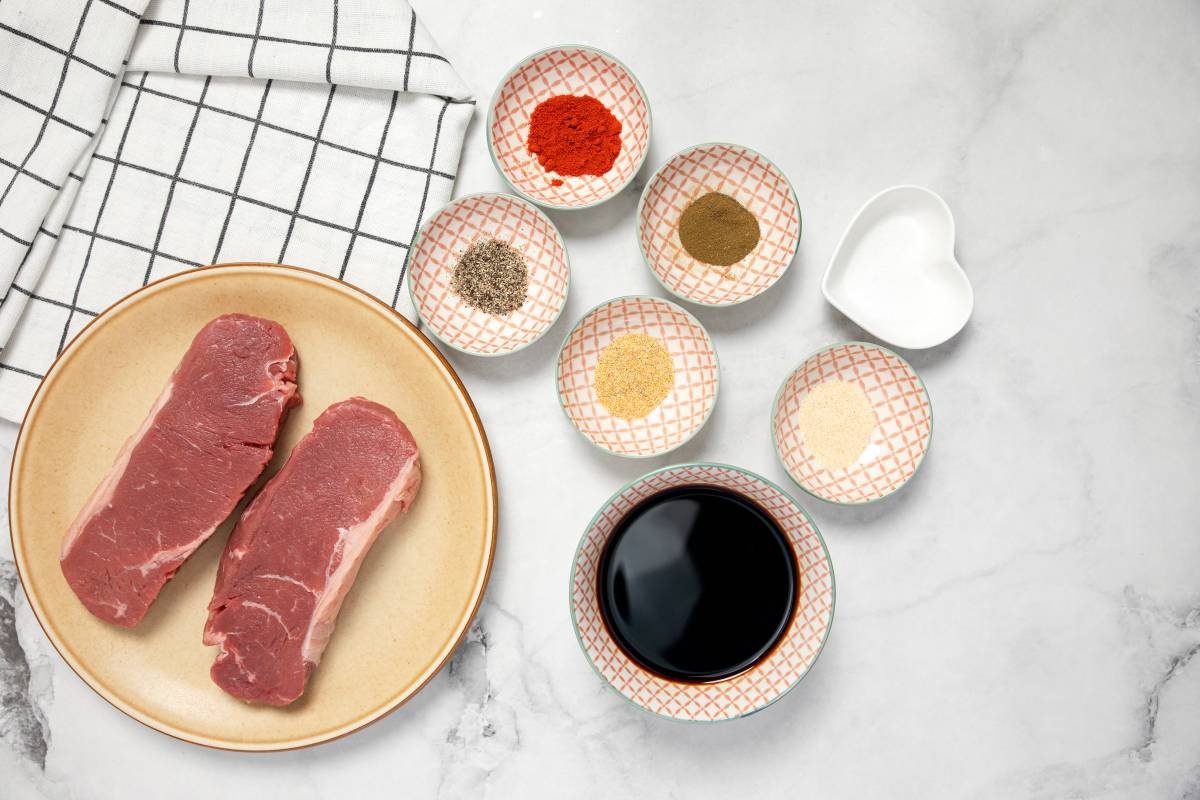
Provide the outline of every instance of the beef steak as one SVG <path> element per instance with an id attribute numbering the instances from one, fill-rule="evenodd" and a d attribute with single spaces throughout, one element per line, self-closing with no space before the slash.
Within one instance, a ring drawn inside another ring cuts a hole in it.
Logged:
<path id="1" fill-rule="evenodd" d="M 342 603 L 368 551 L 382 529 L 412 503 L 422 480 L 417 446 L 408 429 L 389 408 L 357 397 L 330 406 L 317 418 L 312 431 L 295 447 L 287 462 L 244 510 L 221 559 L 204 635 L 205 644 L 221 646 L 210 673 L 214 682 L 237 699 L 284 706 L 299 697 L 330 639 Z"/>
<path id="2" fill-rule="evenodd" d="M 215 318 L 200 330 L 139 429 L 125 443 L 111 468 L 66 532 L 59 559 L 66 581 L 93 615 L 119 626 L 132 627 L 140 621 L 164 584 L 230 513 L 270 460 L 274 442 L 287 408 L 300 402 L 296 387 L 297 357 L 285 329 L 272 321 L 238 313 Z"/>

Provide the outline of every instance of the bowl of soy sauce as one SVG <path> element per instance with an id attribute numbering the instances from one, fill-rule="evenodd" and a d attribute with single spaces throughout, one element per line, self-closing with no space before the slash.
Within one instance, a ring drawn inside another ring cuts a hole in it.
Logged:
<path id="1" fill-rule="evenodd" d="M 570 611 L 582 650 L 600 676 L 621 695 L 651 713 L 688 721 L 718 721 L 747 716 L 775 702 L 797 684 L 816 662 L 831 627 L 835 597 L 834 575 L 828 551 L 816 525 L 795 500 L 770 481 L 747 470 L 725 464 L 699 463 L 669 466 L 644 475 L 616 492 L 601 508 L 583 533 L 572 571 Z"/>

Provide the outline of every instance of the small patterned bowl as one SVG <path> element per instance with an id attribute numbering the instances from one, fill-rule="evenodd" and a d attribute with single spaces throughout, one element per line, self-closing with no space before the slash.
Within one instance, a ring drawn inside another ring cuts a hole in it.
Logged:
<path id="1" fill-rule="evenodd" d="M 762 293 L 780 279 L 796 256 L 801 235 L 801 215 L 795 192 L 783 172 L 765 157 L 755 151 L 739 145 L 716 143 L 692 146 L 674 155 L 651 177 L 644 190 L 638 207 L 638 239 L 645 261 L 659 282 L 671 293 L 690 302 L 711 306 L 737 305 Z M 683 211 L 693 200 L 709 192 L 721 192 L 731 196 L 753 213 L 760 224 L 760 242 L 745 258 L 727 268 L 708 265 L 691 257 L 679 241 L 678 226 Z"/>
<path id="2" fill-rule="evenodd" d="M 518 63 L 500 83 L 489 107 L 487 128 L 489 151 L 499 172 L 519 195 L 546 207 L 560 209 L 580 209 L 596 205 L 616 195 L 632 180 L 646 159 L 651 131 L 651 111 L 645 92 L 630 70 L 612 55 L 597 49 L 580 45 L 566 45 L 537 52 Z M 622 149 L 609 172 L 600 176 L 562 176 L 546 171 L 526 147 L 531 115 L 537 104 L 555 95 L 590 95 L 604 104 L 622 124 Z M 563 182 L 558 186 L 552 185 L 551 180 L 557 178 Z"/>
<path id="3" fill-rule="evenodd" d="M 722 721 L 753 714 L 781 698 L 807 674 L 822 650 L 832 624 L 835 602 L 835 582 L 831 559 L 817 526 L 800 506 L 778 486 L 746 469 L 720 464 L 703 463 L 669 466 L 650 473 L 623 487 L 605 503 L 584 531 L 572 568 L 570 598 L 572 619 L 581 648 L 598 674 L 621 695 L 643 709 L 662 716 L 688 721 Z M 782 639 L 764 659 L 750 669 L 731 678 L 705 683 L 686 683 L 669 680 L 643 669 L 617 645 L 601 618 L 598 594 L 599 561 L 609 536 L 626 513 L 639 502 L 666 489 L 685 485 L 713 485 L 736 491 L 764 508 L 788 535 L 800 574 L 800 593 L 793 619 Z"/>
<path id="4" fill-rule="evenodd" d="M 859 342 L 833 344 L 811 355 L 785 380 L 776 397 L 773 410 L 772 435 L 777 455 L 790 476 L 800 487 L 817 498 L 840 504 L 860 504 L 876 501 L 898 490 L 915 474 L 923 460 L 932 434 L 932 407 L 925 385 L 912 367 L 902 357 L 876 344 Z M 849 469 L 833 472 L 819 465 L 805 445 L 796 421 L 801 402 L 813 387 L 830 379 L 859 383 L 875 411 L 877 423 L 864 454 Z"/>
<path id="5" fill-rule="evenodd" d="M 437 338 L 453 348 L 473 355 L 494 356 L 515 352 L 533 343 L 552 327 L 565 306 L 571 278 L 566 247 L 556 227 L 540 210 L 516 197 L 499 194 L 475 194 L 456 199 L 437 211 L 422 227 L 412 247 L 409 260 L 409 290 L 416 312 Z M 474 241 L 492 237 L 510 244 L 524 255 L 529 269 L 529 285 L 525 305 L 505 318 L 471 308 L 450 287 L 456 261 Z"/>
<path id="6" fill-rule="evenodd" d="M 702 324 L 688 312 L 667 300 L 650 297 L 622 297 L 605 302 L 586 313 L 565 338 L 556 365 L 556 387 L 564 412 L 582 435 L 598 447 L 620 456 L 640 458 L 660 455 L 681 446 L 702 428 L 715 406 L 719 385 L 719 364 L 713 344 Z M 602 406 L 592 385 L 593 372 L 604 349 L 619 336 L 629 333 L 644 333 L 659 339 L 668 350 L 675 369 L 675 386 L 660 405 L 643 419 L 627 420 L 613 416 Z"/>

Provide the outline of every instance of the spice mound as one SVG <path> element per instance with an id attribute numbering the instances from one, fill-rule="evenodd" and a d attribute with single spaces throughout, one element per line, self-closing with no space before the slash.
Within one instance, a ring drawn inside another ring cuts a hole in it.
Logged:
<path id="1" fill-rule="evenodd" d="M 542 102 L 533 110 L 527 142 L 528 151 L 537 157 L 539 163 L 545 170 L 566 176 L 603 175 L 611 169 L 620 151 L 622 124 L 603 103 L 591 96 L 557 95 Z"/>
<path id="2" fill-rule="evenodd" d="M 704 263 L 719 266 L 731 266 L 749 254 L 760 241 L 760 228 L 757 218 L 732 196 L 718 192 L 709 192 L 696 199 L 685 208 L 679 221 L 679 233 L 681 244 L 692 257 Z"/>
<path id="3" fill-rule="evenodd" d="M 522 255 L 509 244 L 495 239 L 484 239 L 471 245 L 458 260 L 451 281 L 451 289 L 470 306 L 493 315 L 507 315 L 520 308 L 525 303 L 528 287 L 528 268 Z"/>
<path id="4" fill-rule="evenodd" d="M 868 397 L 858 383 L 836 380 L 830 380 L 814 386 L 800 404 L 798 422 L 804 443 L 820 466 L 831 471 L 846 470 L 859 459 L 869 444 L 871 435 L 877 424 L 877 418 Z"/>
<path id="5" fill-rule="evenodd" d="M 614 416 L 628 420 L 641 419 L 657 408 L 673 388 L 675 371 L 670 354 L 659 340 L 646 334 L 633 333 L 621 336 L 608 345 L 601 354 L 593 375 L 593 384 L 601 404 Z"/>

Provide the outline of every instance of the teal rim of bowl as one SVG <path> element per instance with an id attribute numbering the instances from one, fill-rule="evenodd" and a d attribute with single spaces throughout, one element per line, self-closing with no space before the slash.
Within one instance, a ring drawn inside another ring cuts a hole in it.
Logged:
<path id="1" fill-rule="evenodd" d="M 496 358 L 519 352 L 532 345 L 545 336 L 557 323 L 565 310 L 571 287 L 572 273 L 569 252 L 561 233 L 553 221 L 541 209 L 523 198 L 508 194 L 495 192 L 480 192 L 465 195 L 451 200 L 435 211 L 421 226 L 408 251 L 405 277 L 410 301 L 413 307 L 417 323 L 422 324 L 438 341 L 454 350 L 471 356 L 483 358 Z M 567 273 L 567 283 L 561 304 L 549 324 L 530 341 L 511 349 L 493 353 L 482 353 L 466 349 L 449 341 L 427 321 L 422 319 L 415 295 L 409 262 L 433 220 L 440 214 L 455 205 L 467 200 L 482 197 L 502 197 L 509 198 L 530 207 L 533 211 L 548 223 L 562 245 Z"/>
<path id="2" fill-rule="evenodd" d="M 823 502 L 841 506 L 864 506 L 879 502 L 901 490 L 915 477 L 924 461 L 931 443 L 934 423 L 933 403 L 923 379 L 909 361 L 890 349 L 876 343 L 857 340 L 835 342 L 817 349 L 806 356 L 795 367 L 789 371 L 777 390 L 773 401 L 769 421 L 771 438 L 776 457 L 791 481 L 807 494 Z M 878 497 L 860 501 L 850 502 L 835 500 L 821 496 L 798 480 L 786 466 L 775 431 L 775 420 L 783 390 L 794 375 L 812 358 L 833 348 L 846 345 L 858 345 L 880 350 L 897 358 L 908 368 L 917 379 L 929 410 L 930 430 L 924 441 L 921 455 L 912 473 L 900 484 L 885 494 Z"/>
<path id="3" fill-rule="evenodd" d="M 582 438 L 599 451 L 621 458 L 633 460 L 641 460 L 663 456 L 681 447 L 690 441 L 705 428 L 715 409 L 720 396 L 721 376 L 721 368 L 719 354 L 710 334 L 702 323 L 686 309 L 664 298 L 645 295 L 621 295 L 601 302 L 584 312 L 565 335 L 555 359 L 554 383 L 556 396 L 563 414 Z M 649 300 L 666 303 L 682 312 L 701 329 L 712 351 L 716 368 L 714 396 L 711 404 L 699 426 L 689 435 L 677 444 L 663 451 L 642 455 L 617 453 L 594 442 L 578 426 L 567 411 L 559 385 L 561 374 L 561 356 L 570 338 L 586 318 L 599 309 L 605 306 L 623 300 Z"/>
<path id="4" fill-rule="evenodd" d="M 837 595 L 837 584 L 832 557 L 820 528 L 802 505 L 788 492 L 771 480 L 748 469 L 720 462 L 699 461 L 679 463 L 658 468 L 627 482 L 602 503 L 584 529 L 573 556 L 568 585 L 568 602 L 573 630 L 578 644 L 588 664 L 606 687 L 631 705 L 652 716 L 682 724 L 708 725 L 725 723 L 747 718 L 766 709 L 794 690 L 812 670 L 824 649 L 833 627 Z M 827 625 L 812 661 L 796 680 L 767 703 L 743 714 L 716 720 L 682 719 L 650 710 L 621 692 L 601 673 L 585 646 L 581 635 L 574 600 L 574 586 L 579 557 L 589 532 L 603 513 L 620 495 L 633 486 L 664 472 L 690 467 L 712 467 L 728 469 L 758 480 L 773 488 L 794 505 L 808 522 L 817 536 L 830 576 L 831 599 Z"/>
<path id="5" fill-rule="evenodd" d="M 702 307 L 715 308 L 724 308 L 736 306 L 761 296 L 775 286 L 790 270 L 798 255 L 803 231 L 803 221 L 802 210 L 794 187 L 787 175 L 775 162 L 757 150 L 744 145 L 728 142 L 713 141 L 696 144 L 686 147 L 669 156 L 655 171 L 646 182 L 639 199 L 636 210 L 636 224 L 635 233 L 644 264 L 661 287 L 675 297 Z M 757 293 L 741 299 L 723 303 L 709 303 L 690 298 L 667 286 L 655 270 L 642 242 L 642 210 L 645 204 L 648 190 L 666 166 L 679 157 L 692 151 L 713 146 L 737 148 L 756 155 L 764 160 L 782 177 L 790 192 L 797 209 L 798 232 L 795 247 L 783 271 L 772 283 Z"/>
<path id="6" fill-rule="evenodd" d="M 653 115 L 648 95 L 636 74 L 618 57 L 600 48 L 581 44 L 561 44 L 538 50 L 521 59 L 508 70 L 498 83 L 491 97 L 485 122 L 489 157 L 505 183 L 516 195 L 529 202 L 548 209 L 564 211 L 576 211 L 595 207 L 614 198 L 627 188 L 641 170 L 648 156 L 653 132 Z M 645 104 L 647 113 L 647 135 L 644 149 L 628 179 L 608 195 L 583 205 L 568 205 L 539 200 L 527 194 L 514 184 L 500 164 L 496 155 L 492 131 L 496 105 L 499 93 L 516 71 L 537 57 L 554 51 L 572 49 L 583 50 L 596 53 L 610 59 L 623 69 L 633 80 Z"/>

